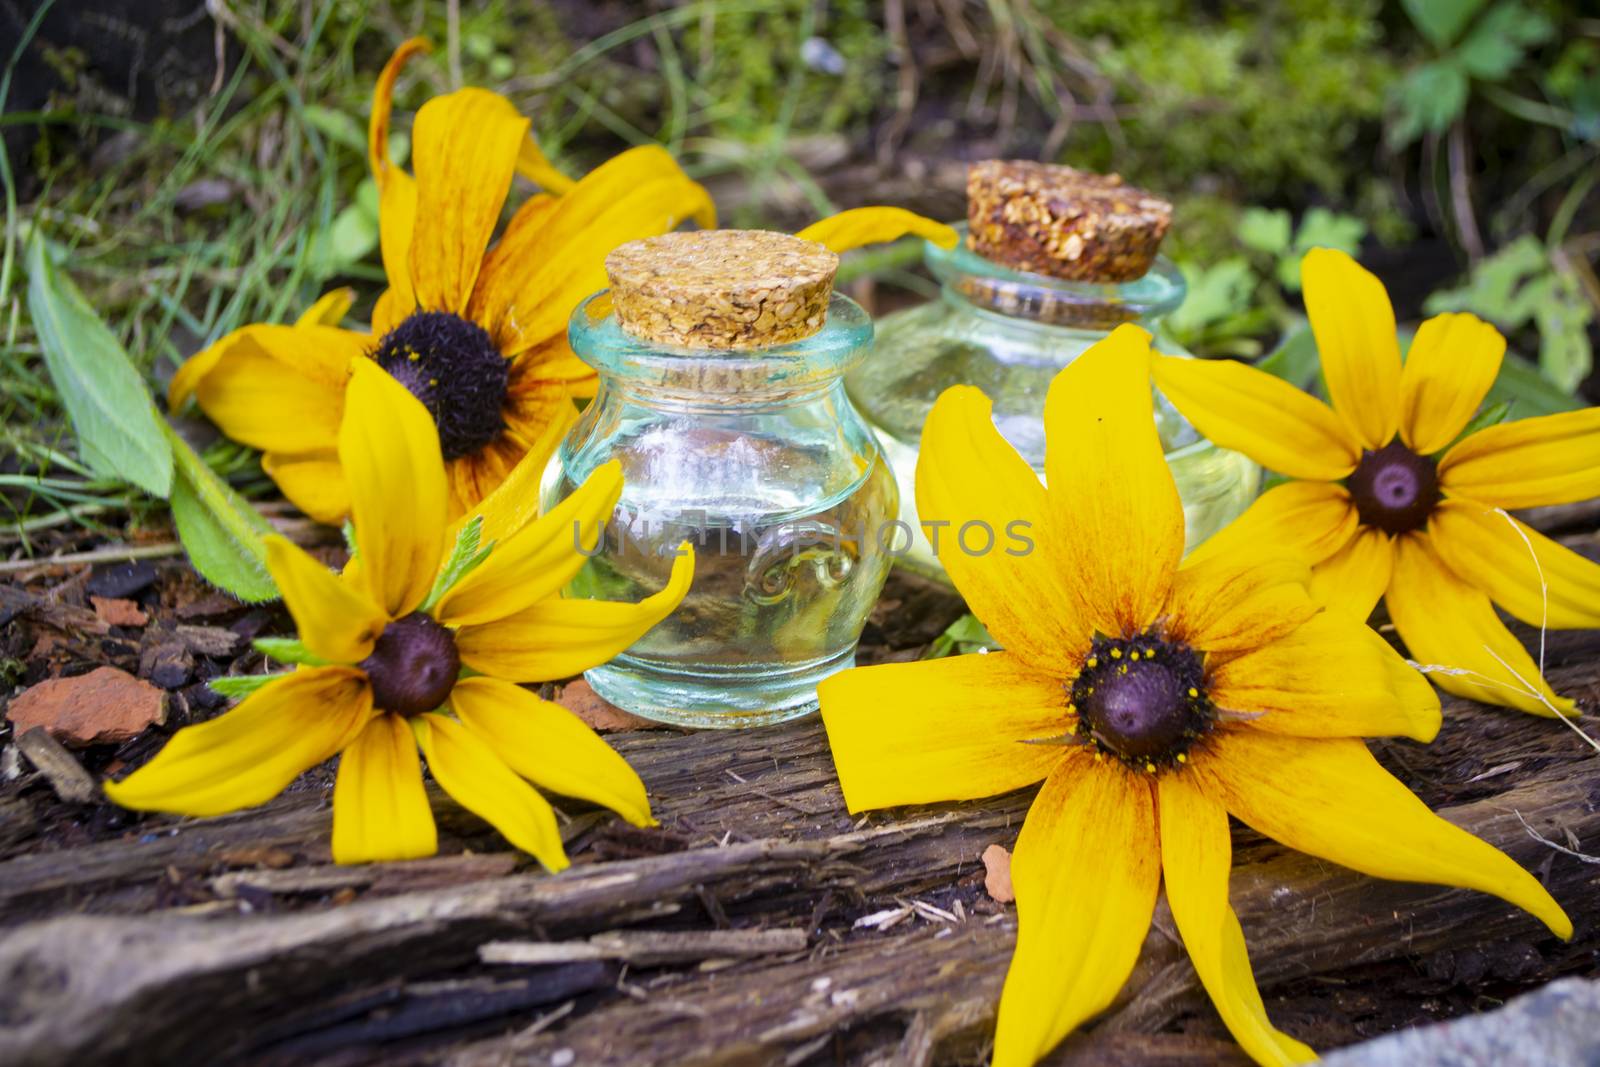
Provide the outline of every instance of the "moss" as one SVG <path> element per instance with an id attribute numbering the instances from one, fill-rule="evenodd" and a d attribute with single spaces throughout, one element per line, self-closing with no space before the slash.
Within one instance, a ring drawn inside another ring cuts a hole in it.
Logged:
<path id="1" fill-rule="evenodd" d="M 1395 61 L 1383 53 L 1378 0 L 1294 0 L 1265 9 L 1236 3 L 1202 8 L 1175 0 L 1046 0 L 1041 9 L 1068 34 L 1089 41 L 1091 56 L 1113 83 L 1126 115 L 1120 124 L 1120 146 L 1105 128 L 1079 123 L 1063 152 L 1069 160 L 1120 169 L 1142 182 L 1178 195 L 1202 178 L 1221 179 L 1236 199 L 1276 200 L 1301 187 L 1329 195 L 1348 193 L 1367 179 L 1364 156 L 1350 151 L 1380 117 Z"/>

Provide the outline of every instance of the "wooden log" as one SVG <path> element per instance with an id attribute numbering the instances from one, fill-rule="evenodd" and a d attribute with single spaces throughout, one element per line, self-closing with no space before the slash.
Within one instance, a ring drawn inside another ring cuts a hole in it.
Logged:
<path id="1" fill-rule="evenodd" d="M 7 1064 L 220 1062 L 289 1056 L 297 1065 L 363 1062 L 355 1049 L 405 1049 L 409 1062 L 474 1064 L 831 1062 L 970 1063 L 982 1057 L 1014 937 L 1013 910 L 988 901 L 979 857 L 990 844 L 1012 845 L 1033 791 L 978 802 L 905 809 L 853 819 L 844 808 L 823 732 L 814 720 L 752 733 L 645 732 L 611 737 L 648 784 L 662 829 L 642 832 L 578 804 L 564 804 L 564 836 L 577 865 L 564 875 L 504 874 L 503 857 L 462 856 L 349 870 L 328 867 L 326 771 L 260 809 L 213 821 L 141 816 L 126 837 L 0 861 L 0 1061 Z M 1600 823 L 1592 750 L 1567 725 L 1449 699 L 1444 732 L 1432 746 L 1374 741 L 1377 756 L 1441 813 L 1503 847 L 1541 876 L 1579 923 L 1575 943 L 1561 947 L 1531 919 L 1485 895 L 1376 881 L 1288 851 L 1243 829 L 1236 831 L 1233 894 L 1269 1004 L 1281 1025 L 1326 1047 L 1349 1042 L 1362 1031 L 1339 1012 L 1294 1013 L 1294 991 L 1310 981 L 1369 983 L 1386 966 L 1408 973 L 1451 971 L 1474 953 L 1528 960 L 1512 989 L 1578 966 L 1600 946 L 1600 867 L 1565 851 L 1594 853 Z M 1229 1044 L 1198 988 L 1163 905 L 1126 991 L 1103 1020 L 1062 1048 L 1058 1063 L 1221 1063 Z M 480 961 L 479 948 L 495 940 L 628 945 L 644 934 L 705 943 L 774 926 L 806 933 L 809 951 L 758 955 L 706 969 L 699 958 L 634 958 L 622 976 L 613 957 L 510 970 Z M 1600 695 L 1600 634 L 1553 634 L 1546 650 L 1557 689 L 1591 700 Z M 505 845 L 434 791 L 446 853 Z M 38 787 L 17 800 L 42 820 L 69 817 Z M 562 967 L 610 967 L 579 980 Z"/>
<path id="2" fill-rule="evenodd" d="M 539 927 L 549 937 L 681 916 L 700 885 L 720 895 L 731 912 L 771 917 L 805 914 L 828 892 L 853 901 L 846 914 L 869 914 L 875 894 L 893 890 L 903 900 L 930 880 L 945 888 L 963 865 L 976 883 L 978 840 L 1004 836 L 1025 795 L 803 841 L 770 838 L 577 869 L 559 877 L 521 876 L 264 919 L 74 917 L 24 925 L 0 943 L 0 985 L 20 991 L 0 1021 L 0 1061 L 9 1063 L 98 1062 L 139 1054 L 226 1054 L 266 1018 L 313 1001 L 353 975 L 423 976 L 465 967 L 482 942 Z M 1014 936 L 1010 910 L 954 924 L 919 916 L 883 934 L 835 929 L 813 955 L 801 961 L 750 964 L 711 974 L 669 972 L 642 1002 L 618 1001 L 510 1049 L 496 1042 L 464 1048 L 452 1063 L 544 1063 L 565 1048 L 581 1063 L 720 1063 L 787 1053 L 829 1035 L 896 1023 L 895 1046 L 910 1039 L 941 1057 L 984 1040 Z M 1232 890 L 1265 986 L 1455 944 L 1516 938 L 1538 946 L 1547 941 L 1532 919 L 1485 895 L 1371 880 L 1263 842 L 1242 848 Z M 1561 759 L 1549 736 L 1560 725 L 1518 718 L 1514 735 L 1537 739 L 1509 750 L 1546 759 L 1540 781 L 1449 808 L 1443 814 L 1503 847 L 1532 868 L 1547 867 L 1547 883 L 1579 916 L 1592 916 L 1600 869 L 1537 842 L 1528 828 L 1552 840 L 1600 834 L 1600 811 L 1590 802 L 1588 759 Z M 1102 1029 L 1149 1032 L 1202 1007 L 1189 967 L 1164 915 L 1159 915 L 1128 991 Z M 817 744 L 815 726 L 785 730 L 787 742 Z M 202 1019 L 189 1010 L 198 996 L 209 1005 Z M 647 1010 L 658 997 L 668 1010 Z"/>
<path id="3" fill-rule="evenodd" d="M 0 986 L 9 992 L 0 1014 L 0 1063 L 22 1067 L 65 1063 L 196 1062 L 238 1053 L 251 1031 L 287 1008 L 314 1003 L 358 975 L 408 976 L 454 969 L 472 961 L 480 943 L 545 927 L 575 930 L 633 923 L 674 913 L 701 886 L 721 886 L 733 899 L 791 883 L 806 874 L 815 885 L 839 880 L 843 871 L 835 862 L 844 849 L 832 842 L 783 843 L 767 841 L 574 870 L 560 877 L 518 876 L 271 918 L 199 920 L 160 915 L 131 918 L 72 916 L 27 924 L 0 940 Z"/>

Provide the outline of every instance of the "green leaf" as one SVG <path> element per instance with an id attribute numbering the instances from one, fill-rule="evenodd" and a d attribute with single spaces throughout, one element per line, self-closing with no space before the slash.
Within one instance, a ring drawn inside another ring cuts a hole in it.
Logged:
<path id="1" fill-rule="evenodd" d="M 1394 90 L 1398 119 L 1388 131 L 1387 138 L 1392 149 L 1403 147 L 1427 132 L 1439 132 L 1449 127 L 1463 112 L 1468 98 L 1469 81 L 1465 73 L 1448 58 L 1423 65 L 1408 73 Z"/>
<path id="2" fill-rule="evenodd" d="M 223 480 L 216 475 L 180 436 L 163 424 L 176 464 L 177 473 L 170 502 L 177 531 L 195 569 L 208 581 L 241 600 L 254 603 L 275 599 L 280 595 L 266 566 L 266 551 L 261 537 L 274 531 L 270 524 Z"/>
<path id="3" fill-rule="evenodd" d="M 1495 384 L 1488 393 L 1487 401 L 1492 404 L 1506 402 L 1519 418 L 1545 415 L 1578 409 L 1583 406 L 1581 402 L 1563 391 L 1540 372 L 1534 364 L 1509 352 L 1505 358 Z"/>
<path id="4" fill-rule="evenodd" d="M 1432 293 L 1423 306 L 1430 315 L 1446 311 L 1470 311 L 1508 331 L 1533 323 L 1540 333 L 1539 365 L 1550 385 L 1571 394 L 1593 368 L 1593 353 L 1587 330 L 1596 313 L 1576 277 L 1568 271 L 1558 270 L 1542 242 L 1528 234 L 1476 265 L 1466 286 Z"/>
<path id="5" fill-rule="evenodd" d="M 286 677 L 293 672 L 279 672 L 270 674 L 227 676 L 211 679 L 207 684 L 210 689 L 222 696 L 234 699 L 242 699 L 273 682 Z"/>
<path id="6" fill-rule="evenodd" d="M 1573 393 L 1588 375 L 1593 363 L 1593 355 L 1587 329 L 1595 311 L 1571 274 L 1555 273 L 1542 288 L 1534 316 L 1540 335 L 1540 367 L 1546 377 L 1569 393 Z"/>
<path id="7" fill-rule="evenodd" d="M 72 421 L 82 458 L 97 473 L 125 480 L 157 497 L 167 498 L 173 489 L 173 458 L 162 432 L 162 424 L 143 379 L 121 345 L 70 278 L 57 270 L 43 237 L 35 230 L 28 246 L 28 307 L 51 377 Z"/>
<path id="8" fill-rule="evenodd" d="M 364 125 L 347 112 L 318 105 L 308 105 L 301 109 L 301 113 L 308 124 L 332 140 L 349 148 L 364 156 L 367 149 L 367 131 Z"/>
<path id="9" fill-rule="evenodd" d="M 441 569 L 429 594 L 418 610 L 425 612 L 430 610 L 453 586 L 485 560 L 491 553 L 494 543 L 479 548 L 482 524 L 482 515 L 473 518 L 458 534 L 452 552 Z"/>
<path id="10" fill-rule="evenodd" d="M 380 236 L 378 194 L 375 182 L 369 177 L 358 188 L 355 199 L 335 216 L 327 229 L 318 231 L 313 235 L 308 254 L 314 269 L 324 276 L 339 274 L 368 257 L 378 246 Z"/>
<path id="11" fill-rule="evenodd" d="M 1305 214 L 1295 235 L 1291 252 L 1279 261 L 1276 274 L 1280 283 L 1287 291 L 1298 292 L 1301 287 L 1300 273 L 1301 261 L 1305 253 L 1314 248 L 1321 247 L 1343 251 L 1354 257 L 1359 253 L 1361 242 L 1367 231 L 1367 224 L 1360 218 L 1331 211 L 1322 207 L 1313 207 Z"/>
<path id="12" fill-rule="evenodd" d="M 1457 439 L 1463 438 L 1489 426 L 1495 425 L 1505 420 L 1510 412 L 1510 402 L 1502 400 L 1496 403 L 1486 406 L 1475 415 L 1462 430 Z"/>
<path id="13" fill-rule="evenodd" d="M 309 650 L 300 639 L 285 637 L 265 637 L 255 639 L 252 643 L 254 648 L 270 658 L 279 662 L 299 665 L 320 666 L 325 665 L 329 662 Z"/>
<path id="14" fill-rule="evenodd" d="M 1455 40 L 1486 0 L 1403 0 L 1403 5 L 1409 17 L 1426 38 L 1437 47 L 1443 48 Z"/>
<path id="15" fill-rule="evenodd" d="M 953 654 L 968 654 L 996 649 L 1000 647 L 981 622 L 972 614 L 968 613 L 961 616 L 930 644 L 929 648 L 922 658 L 927 659 L 940 658 Z"/>
<path id="16" fill-rule="evenodd" d="M 1284 338 L 1272 353 L 1256 364 L 1257 368 L 1280 378 L 1301 389 L 1309 389 L 1320 368 L 1319 355 L 1314 336 L 1307 322 L 1301 319 L 1297 326 L 1286 331 Z"/>
<path id="17" fill-rule="evenodd" d="M 1247 247 L 1276 257 L 1286 252 L 1290 247 L 1292 225 L 1290 213 L 1286 210 L 1269 210 L 1250 206 L 1242 213 L 1238 228 L 1239 239 Z"/>
<path id="18" fill-rule="evenodd" d="M 1554 30 L 1551 22 L 1541 14 L 1527 9 L 1515 0 L 1508 0 L 1495 6 L 1482 18 L 1454 53 L 1462 68 L 1472 76 L 1489 81 L 1498 81 L 1506 77 L 1521 62 L 1528 47 L 1546 41 Z"/>
<path id="19" fill-rule="evenodd" d="M 1526 292 L 1529 282 L 1551 271 L 1548 253 L 1540 239 L 1531 235 L 1525 235 L 1477 264 L 1472 272 L 1467 285 L 1459 288 L 1434 292 L 1424 303 L 1424 311 L 1430 315 L 1448 311 L 1470 311 L 1506 329 L 1514 329 L 1532 320 L 1537 310 L 1537 301 Z"/>
<path id="20" fill-rule="evenodd" d="M 1257 279 L 1248 261 L 1242 257 L 1231 257 L 1212 266 L 1203 268 L 1191 263 L 1179 264 L 1188 286 L 1187 295 L 1182 305 L 1168 316 L 1166 326 L 1182 341 L 1198 336 L 1215 323 L 1248 310 L 1257 284 Z"/>

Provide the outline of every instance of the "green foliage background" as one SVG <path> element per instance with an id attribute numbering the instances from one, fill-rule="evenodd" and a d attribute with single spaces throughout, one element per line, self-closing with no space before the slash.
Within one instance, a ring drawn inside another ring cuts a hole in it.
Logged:
<path id="1" fill-rule="evenodd" d="M 945 216 L 958 214 L 961 163 L 990 154 L 1044 158 L 1113 171 L 1172 197 L 1179 210 L 1167 251 L 1182 262 L 1195 295 L 1173 328 L 1202 354 L 1261 357 L 1297 332 L 1297 254 L 1310 243 L 1344 244 L 1380 266 L 1406 319 L 1435 307 L 1471 307 L 1508 330 L 1548 409 L 1590 373 L 1600 255 L 1600 18 L 1581 0 L 1292 0 L 1271 4 L 1173 0 L 667 0 L 647 6 L 615 0 L 498 0 L 462 6 L 433 2 L 236 0 L 220 7 L 229 47 L 220 77 L 194 110 L 144 115 L 99 75 L 92 57 L 41 36 L 34 44 L 58 82 L 39 106 L 6 105 L 4 127 L 33 135 L 10 161 L 5 255 L 0 268 L 0 497 L 22 532 L 119 513 L 134 497 L 84 465 L 69 436 L 24 299 L 23 238 L 36 226 L 61 249 L 67 270 L 156 389 L 189 353 L 245 321 L 286 321 L 332 285 L 351 284 L 369 304 L 383 284 L 363 141 L 373 79 L 395 43 L 420 32 L 437 46 L 402 79 L 397 99 L 397 154 L 412 110 L 430 95 L 463 83 L 495 87 L 532 117 L 545 149 L 574 175 L 627 145 L 659 140 L 715 192 L 726 224 L 794 227 L 837 207 L 882 200 Z M 213 441 L 205 459 L 247 495 L 270 491 L 248 451 Z M 851 269 L 927 292 L 909 249 L 865 257 Z"/>

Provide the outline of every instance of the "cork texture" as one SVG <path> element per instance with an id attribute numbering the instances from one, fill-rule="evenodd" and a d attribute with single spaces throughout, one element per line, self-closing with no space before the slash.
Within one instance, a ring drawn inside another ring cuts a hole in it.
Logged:
<path id="1" fill-rule="evenodd" d="M 1100 175 L 1064 166 L 1027 161 L 984 160 L 969 166 L 967 187 L 969 246 L 985 258 L 1008 267 L 1072 281 L 1123 282 L 1139 278 L 1148 270 L 1170 225 L 1172 208 L 1169 202 L 1128 184 L 1116 175 Z"/>
<path id="2" fill-rule="evenodd" d="M 654 342 L 699 348 L 744 349 L 789 343 L 815 334 L 824 324 L 839 256 L 818 243 L 771 231 L 713 230 L 670 234 L 629 242 L 609 254 L 605 264 L 619 325 L 631 335 Z"/>

